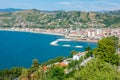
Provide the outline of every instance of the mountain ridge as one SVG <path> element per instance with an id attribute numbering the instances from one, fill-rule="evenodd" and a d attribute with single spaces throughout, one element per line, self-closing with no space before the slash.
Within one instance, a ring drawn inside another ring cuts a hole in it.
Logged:
<path id="1" fill-rule="evenodd" d="M 76 28 L 95 28 L 112 27 L 120 27 L 120 10 L 111 11 L 103 12 L 91 12 L 75 11 L 43 11 L 36 9 L 31 9 L 27 10 L 23 9 L 16 9 L 14 10 L 13 8 L 13 11 L 5 12 L 6 13 L 0 12 L 0 27 L 30 27 L 35 28 L 33 27 L 42 28 L 71 28 L 69 27 Z"/>
<path id="2" fill-rule="evenodd" d="M 12 12 L 24 10 L 24 9 L 11 8 L 6 8 L 4 9 L 0 9 L 0 12 Z"/>

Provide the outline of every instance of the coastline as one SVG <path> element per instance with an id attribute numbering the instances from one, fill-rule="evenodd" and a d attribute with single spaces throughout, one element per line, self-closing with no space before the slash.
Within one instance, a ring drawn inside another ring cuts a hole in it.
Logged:
<path id="1" fill-rule="evenodd" d="M 43 34 L 56 35 L 61 36 L 65 36 L 63 34 L 55 33 L 48 32 L 44 32 L 32 31 L 20 30 L 18 30 L 14 29 L 16 30 L 10 29 L 0 29 L 0 31 L 9 31 L 22 32 L 27 32 L 32 33 Z"/>
<path id="2" fill-rule="evenodd" d="M 78 38 L 65 36 L 66 39 L 70 39 L 74 41 L 78 41 L 85 42 L 92 42 L 97 43 L 99 41 L 97 40 L 93 39 L 95 40 L 88 38 Z"/>
<path id="3" fill-rule="evenodd" d="M 0 31 L 11 31 L 22 32 L 26 32 L 40 34 L 46 34 L 51 35 L 62 36 L 66 38 L 67 39 L 69 39 L 73 41 L 77 41 L 88 42 L 95 42 L 95 43 L 99 41 L 97 40 L 92 40 L 94 39 L 91 40 L 90 38 L 86 38 L 82 39 L 84 38 L 72 37 L 62 34 L 64 33 L 60 31 L 56 32 L 58 31 L 51 31 L 46 29 L 42 30 L 44 29 L 35 28 L 37 29 L 31 28 L 0 28 Z"/>

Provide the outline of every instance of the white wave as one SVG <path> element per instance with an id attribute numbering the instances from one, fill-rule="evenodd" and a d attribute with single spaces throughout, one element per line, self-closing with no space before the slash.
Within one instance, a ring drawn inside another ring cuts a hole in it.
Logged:
<path id="1" fill-rule="evenodd" d="M 67 47 L 70 47 L 70 45 L 66 44 L 61 46 Z"/>
<path id="2" fill-rule="evenodd" d="M 55 41 L 72 41 L 69 39 L 58 39 Z"/>
<path id="3" fill-rule="evenodd" d="M 84 46 L 75 46 L 75 48 L 82 48 Z"/>

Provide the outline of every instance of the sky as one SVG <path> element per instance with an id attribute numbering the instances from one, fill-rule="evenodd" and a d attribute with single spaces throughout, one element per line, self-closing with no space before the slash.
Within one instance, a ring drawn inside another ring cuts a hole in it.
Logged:
<path id="1" fill-rule="evenodd" d="M 47 10 L 59 10 L 74 11 L 93 11 L 108 10 L 117 10 L 119 9 L 120 11 L 120 0 L 0 0 L 0 9 L 8 8 L 12 8 L 27 9 L 32 9 Z"/>

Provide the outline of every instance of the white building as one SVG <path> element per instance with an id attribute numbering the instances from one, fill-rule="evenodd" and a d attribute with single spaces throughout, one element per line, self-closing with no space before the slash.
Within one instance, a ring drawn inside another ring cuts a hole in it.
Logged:
<path id="1" fill-rule="evenodd" d="M 73 56 L 73 60 L 79 60 L 80 58 L 81 57 L 85 55 L 85 53 L 83 52 L 79 52 L 79 53 Z"/>

